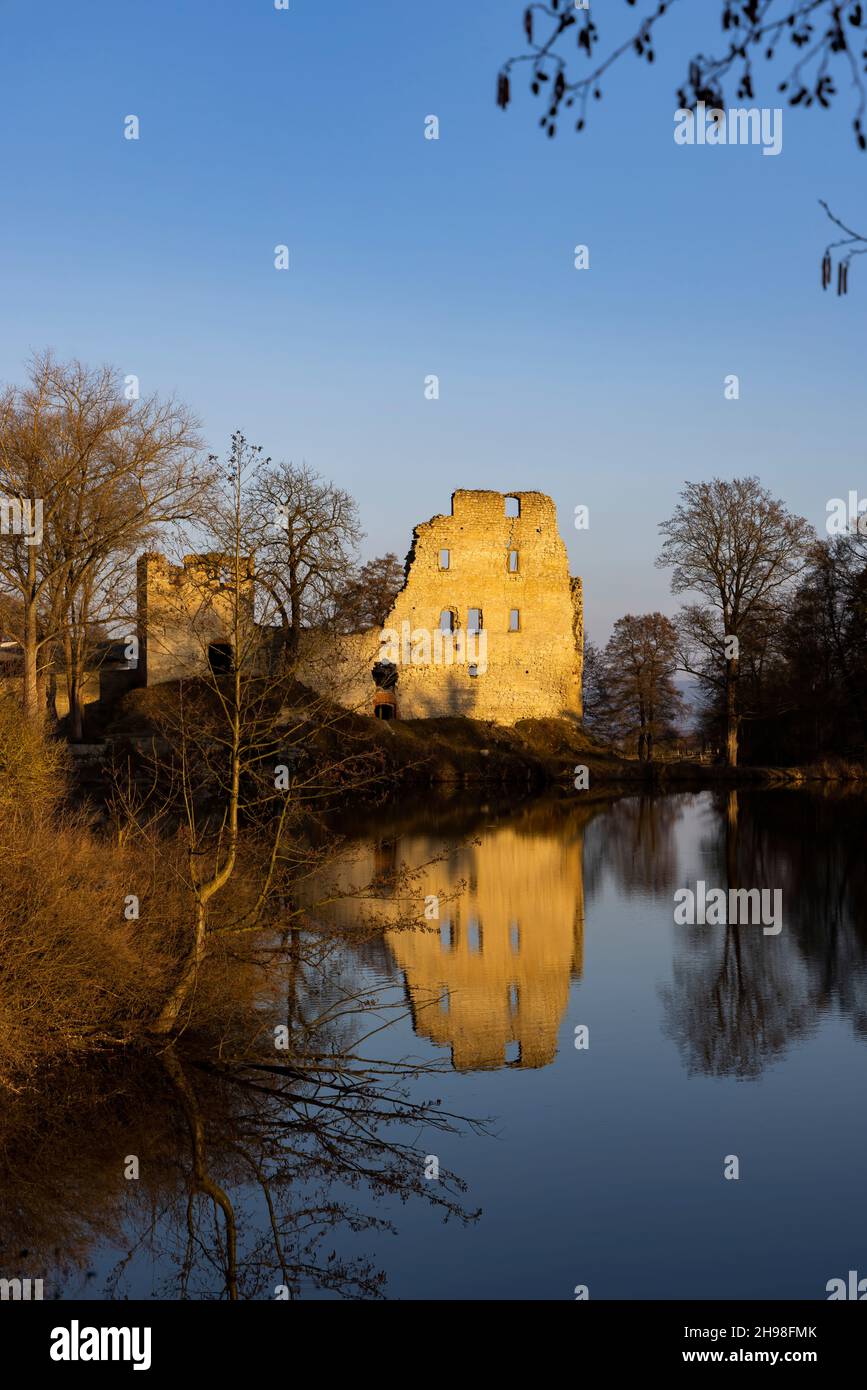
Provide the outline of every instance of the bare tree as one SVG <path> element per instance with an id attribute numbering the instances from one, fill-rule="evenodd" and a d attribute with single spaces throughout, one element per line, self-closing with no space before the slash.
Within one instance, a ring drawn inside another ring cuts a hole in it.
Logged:
<path id="1" fill-rule="evenodd" d="M 692 624 L 704 634 L 704 650 L 711 655 L 721 680 L 724 696 L 726 765 L 736 767 L 738 758 L 740 646 L 761 613 L 779 599 L 793 578 L 805 567 L 815 534 L 808 521 L 789 512 L 781 500 L 773 498 L 755 476 L 738 479 L 685 484 L 674 514 L 658 527 L 665 539 L 657 564 L 661 568 L 673 567 L 672 593 L 698 592 L 705 604 L 691 606 Z M 687 665 L 692 674 L 707 675 L 705 667 L 696 671 Z"/>
<path id="2" fill-rule="evenodd" d="M 638 616 L 629 614 L 618 620 L 603 654 L 604 684 L 609 704 L 608 718 L 620 737 L 636 744 L 639 761 L 653 761 L 655 743 L 671 734 L 675 720 L 682 713 L 683 701 L 673 682 L 677 664 L 678 644 L 676 626 L 660 612 Z"/>
<path id="3" fill-rule="evenodd" d="M 614 738 L 615 734 L 610 716 L 611 708 L 611 697 L 608 689 L 607 670 L 604 658 L 604 650 L 585 636 L 583 659 L 582 682 L 583 726 L 594 734 L 604 739 Z"/>
<path id="4" fill-rule="evenodd" d="M 810 720 L 819 752 L 824 741 L 842 751 L 848 746 L 867 748 L 867 652 L 864 641 L 865 619 L 867 615 L 867 537 L 857 534 L 833 536 L 817 543 L 811 554 L 810 564 L 799 587 L 779 639 L 785 658 L 784 691 Z"/>
<path id="5" fill-rule="evenodd" d="M 29 718 L 38 719 L 42 713 L 40 691 L 59 645 L 64 654 L 74 733 L 81 733 L 82 666 L 89 626 L 100 614 L 93 610 L 97 594 L 106 592 L 105 578 L 118 557 L 125 558 L 161 524 L 196 512 L 209 479 L 196 465 L 199 442 L 196 423 L 185 408 L 172 400 L 126 400 L 117 374 L 108 367 L 92 370 L 77 362 L 61 364 L 45 353 L 32 361 L 28 385 L 8 389 L 0 400 L 0 494 L 40 523 L 0 538 L 0 585 L 15 602 L 17 622 L 12 631 L 23 647 L 23 704 Z"/>
<path id="6" fill-rule="evenodd" d="M 360 631 L 383 626 L 405 581 L 405 570 L 395 553 L 390 552 L 365 563 L 357 569 L 344 590 L 336 598 L 336 612 L 341 625 L 352 631 Z"/>
<path id="7" fill-rule="evenodd" d="M 125 546 L 95 558 L 93 562 L 82 569 L 77 586 L 66 585 L 64 597 L 65 615 L 62 636 L 62 650 L 69 718 L 69 734 L 73 740 L 80 740 L 84 732 L 84 686 L 88 675 L 98 671 L 106 655 L 107 625 L 122 624 L 124 635 L 135 631 L 135 575 L 134 550 Z M 51 670 L 49 677 L 49 702 L 51 699 Z"/>
<path id="8" fill-rule="evenodd" d="M 177 781 L 188 852 L 183 886 L 192 905 L 192 921 L 176 981 L 152 1029 L 160 1035 L 176 1032 L 212 943 L 261 931 L 270 905 L 328 858 L 333 838 L 323 831 L 314 848 L 302 831 L 340 792 L 373 785 L 382 765 L 380 755 L 357 737 L 337 735 L 350 716 L 334 697 L 338 686 L 326 684 L 319 694 L 297 683 L 298 663 L 273 650 L 274 616 L 289 617 L 271 571 L 262 585 L 260 567 L 262 480 L 270 487 L 269 461 L 238 432 L 232 438 L 223 484 L 213 502 L 205 533 L 210 549 L 188 576 L 197 591 L 197 602 L 220 610 L 229 656 L 227 670 L 208 668 L 209 626 L 203 623 L 201 674 L 166 692 L 158 719 Z M 321 513 L 323 484 L 310 492 L 314 512 L 306 529 L 300 512 L 293 512 L 292 535 L 309 534 L 316 542 L 306 551 L 311 587 L 332 573 L 326 551 L 328 535 Z M 325 661 L 333 661 L 335 632 L 322 630 Z M 346 536 L 345 523 L 334 534 L 339 549 Z M 339 516 L 347 516 L 342 500 L 330 501 Z M 240 877 L 250 886 L 246 900 L 236 885 Z M 299 907 L 286 921 L 305 916 Z"/>
<path id="9" fill-rule="evenodd" d="M 278 610 L 285 659 L 290 663 L 297 657 L 302 628 L 322 621 L 350 575 L 354 554 L 362 535 L 356 505 L 352 497 L 305 466 L 283 463 L 274 466 L 268 458 L 260 469 L 251 495 L 259 527 L 257 551 L 257 582 Z"/>

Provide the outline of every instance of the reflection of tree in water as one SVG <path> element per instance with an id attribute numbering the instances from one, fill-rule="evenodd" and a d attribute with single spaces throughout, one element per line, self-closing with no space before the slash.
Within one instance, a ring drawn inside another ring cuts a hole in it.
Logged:
<path id="1" fill-rule="evenodd" d="M 292 1298 L 313 1294 L 368 1298 L 382 1296 L 385 1277 L 366 1256 L 340 1255 L 336 1247 L 346 1239 L 393 1227 L 376 1209 L 379 1200 L 421 1198 L 439 1209 L 444 1218 L 473 1219 L 462 1207 L 463 1182 L 443 1169 L 436 1183 L 425 1178 L 422 1137 L 477 1124 L 446 1113 L 434 1102 L 410 1102 L 406 1087 L 426 1070 L 362 1056 L 384 1017 L 340 987 L 322 1026 L 301 1025 L 287 1052 L 274 1051 L 272 1023 L 286 1017 L 286 999 L 259 1024 L 258 1045 L 247 1036 L 225 1036 L 216 1047 L 172 1045 L 160 1053 L 104 1059 L 22 1095 L 5 1108 L 0 1137 L 0 1265 L 46 1280 L 46 1295 L 75 1296 L 96 1249 L 109 1245 L 121 1253 L 104 1294 L 123 1296 L 148 1267 L 157 1297 L 274 1298 L 282 1285 Z M 350 1046 L 351 1017 L 363 1021 L 364 1047 Z M 123 1170 L 130 1154 L 139 1159 L 140 1179 L 127 1181 Z M 304 1016 L 303 1001 L 295 1003 L 294 1014 Z"/>
<path id="2" fill-rule="evenodd" d="M 679 950 L 673 965 L 673 984 L 661 991 L 667 1015 L 666 1033 L 678 1043 L 689 1072 L 721 1076 L 754 1077 L 795 1038 L 807 1032 L 815 1017 L 815 1004 L 802 962 L 783 933 L 778 937 L 764 937 L 760 927 L 748 926 L 676 927 Z"/>
<path id="3" fill-rule="evenodd" d="M 776 936 L 765 936 L 760 925 L 676 927 L 679 950 L 673 966 L 673 985 L 662 991 L 669 1035 L 678 1043 L 690 1072 L 754 1077 L 792 1042 L 816 1027 L 823 1012 L 834 1004 L 851 1017 L 857 1033 L 867 1037 L 867 929 L 865 918 L 864 805 L 858 798 L 833 799 L 793 792 L 725 793 L 718 798 L 716 833 L 704 847 L 707 883 L 712 886 L 781 889 L 783 930 Z"/>
<path id="4" fill-rule="evenodd" d="M 585 894 L 588 900 L 601 890 L 606 873 L 611 872 L 620 891 L 627 895 L 651 892 L 669 894 L 677 876 L 677 847 L 674 829 L 687 812 L 691 798 L 641 795 L 625 798 L 605 807 L 605 814 L 589 827 L 585 838 L 584 875 Z"/>
<path id="5" fill-rule="evenodd" d="M 790 930 L 804 959 L 818 1008 L 834 1006 L 851 1019 L 858 1036 L 867 1037 L 867 805 L 862 797 L 778 792 L 750 798 L 742 836 L 746 853 L 762 860 L 773 882 L 784 887 L 784 934 Z"/>

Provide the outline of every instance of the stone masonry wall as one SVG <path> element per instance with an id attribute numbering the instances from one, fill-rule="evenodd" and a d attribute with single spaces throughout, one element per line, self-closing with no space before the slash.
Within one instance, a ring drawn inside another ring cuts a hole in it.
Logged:
<path id="1" fill-rule="evenodd" d="M 415 718 L 456 714 L 511 723 L 525 717 L 580 717 L 583 620 L 581 580 L 570 579 L 566 547 L 558 531 L 555 506 L 550 498 L 539 492 L 504 493 L 460 490 L 453 494 L 451 515 L 435 517 L 415 529 L 406 582 L 384 627 L 399 637 L 398 717 Z M 456 630 L 466 641 L 470 609 L 480 609 L 487 643 L 486 668 L 478 661 L 478 676 L 470 675 L 470 661 L 437 662 L 434 644 L 428 664 L 412 660 L 425 654 L 423 637 L 413 642 L 412 633 L 438 631 L 443 610 L 453 609 Z M 516 498 L 521 508 L 518 517 L 506 516 L 506 497 Z M 510 631 L 510 611 L 518 610 L 518 631 Z M 517 570 L 509 571 L 509 554 L 517 551 Z M 441 567 L 442 550 L 448 550 L 448 569 Z"/>
<path id="2" fill-rule="evenodd" d="M 173 565 L 163 555 L 150 553 L 140 557 L 137 566 L 137 596 L 138 632 L 143 683 L 149 685 L 207 674 L 209 669 L 208 652 L 210 643 L 230 642 L 232 619 L 231 587 L 225 582 L 218 557 L 185 555 L 183 565 Z M 252 622 L 253 600 L 253 578 L 248 575 L 242 596 L 245 616 Z"/>

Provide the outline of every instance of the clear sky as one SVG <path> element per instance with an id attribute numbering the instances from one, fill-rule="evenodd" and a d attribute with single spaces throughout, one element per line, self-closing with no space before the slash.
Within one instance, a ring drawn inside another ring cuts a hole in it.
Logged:
<path id="1" fill-rule="evenodd" d="M 622 612 L 674 611 L 667 575 L 654 569 L 658 521 L 672 511 L 682 479 L 752 472 L 820 527 L 828 498 L 867 489 L 865 450 L 867 260 L 854 264 L 847 300 L 819 290 L 819 258 L 829 236 L 819 196 L 855 227 L 867 229 L 867 156 L 854 147 L 847 91 L 830 112 L 785 110 L 782 154 L 766 158 L 757 147 L 681 148 L 673 142 L 675 98 L 689 55 L 717 38 L 718 0 L 687 0 L 661 27 L 653 69 L 628 56 L 614 72 L 585 132 L 546 139 L 522 78 L 508 114 L 494 105 L 499 62 L 522 49 L 521 0 L 296 0 L 284 12 L 263 0 L 5 0 L 0 58 L 0 141 L 5 209 L 0 225 L 0 379 L 19 380 L 28 354 L 43 347 L 139 375 L 143 392 L 178 393 L 201 417 L 209 447 L 221 452 L 236 427 L 276 458 L 302 459 L 356 494 L 367 534 L 365 554 L 408 550 L 412 525 L 447 509 L 455 486 L 545 490 L 555 497 L 574 572 L 584 575 L 589 635 L 599 641 Z M 593 6 L 604 40 L 641 13 L 613 0 Z M 776 105 L 776 70 L 757 67 L 757 105 Z M 575 505 L 590 506 L 590 531 L 572 528 Z M 723 378 L 740 375 L 740 400 L 724 400 Z M 573 268 L 575 244 L 590 246 L 590 270 Z M 274 270 L 274 246 L 289 245 L 290 270 Z M 124 140 L 124 117 L 139 116 L 140 140 Z M 440 140 L 424 139 L 425 116 L 440 118 Z M 440 376 L 440 400 L 424 399 L 427 375 Z"/>

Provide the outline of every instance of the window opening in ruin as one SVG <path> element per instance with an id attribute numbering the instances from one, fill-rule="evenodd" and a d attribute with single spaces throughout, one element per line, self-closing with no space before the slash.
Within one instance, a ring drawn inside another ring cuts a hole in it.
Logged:
<path id="1" fill-rule="evenodd" d="M 508 559 L 508 568 L 510 573 L 517 573 L 519 569 L 519 555 L 517 550 L 513 550 L 509 552 Z"/>
<path id="2" fill-rule="evenodd" d="M 479 674 L 477 665 L 473 664 L 468 667 L 468 675 L 472 678 L 476 678 Z"/>
<path id="3" fill-rule="evenodd" d="M 508 988 L 508 1004 L 510 1012 L 513 1014 L 517 1012 L 519 1005 L 519 987 L 517 983 L 511 983 Z"/>
<path id="4" fill-rule="evenodd" d="M 385 660 L 379 660 L 374 665 L 371 672 L 374 683 L 378 689 L 388 691 L 395 691 L 398 679 L 398 668 L 395 663 Z"/>
<path id="5" fill-rule="evenodd" d="M 388 703 L 381 703 L 376 705 L 374 712 L 375 717 L 382 720 L 393 720 L 395 717 L 395 705 Z"/>
<path id="6" fill-rule="evenodd" d="M 516 518 L 520 517 L 520 499 L 515 496 L 507 496 L 505 499 L 505 515 L 509 518 Z"/>
<path id="7" fill-rule="evenodd" d="M 456 626 L 454 609 L 446 609 L 441 612 L 439 627 L 442 632 L 453 632 Z"/>
<path id="8" fill-rule="evenodd" d="M 516 632 L 520 631 L 520 614 L 518 608 L 510 610 L 509 630 L 512 632 Z"/>
<path id="9" fill-rule="evenodd" d="M 447 549 L 440 549 L 439 554 L 439 568 L 442 570 L 448 570 L 450 567 L 450 551 Z"/>
<path id="10" fill-rule="evenodd" d="M 520 1066 L 522 1060 L 521 1045 L 519 1041 L 514 1041 L 506 1045 L 504 1056 L 506 1064 L 512 1066 Z"/>
<path id="11" fill-rule="evenodd" d="M 476 607 L 468 609 L 468 621 L 467 628 L 469 633 L 477 633 L 481 632 L 483 625 L 482 610 Z"/>
<path id="12" fill-rule="evenodd" d="M 483 949 L 483 930 L 481 924 L 478 919 L 472 919 L 468 925 L 468 947 L 470 952 L 475 953 L 482 953 Z"/>
<path id="13" fill-rule="evenodd" d="M 223 675 L 231 673 L 233 668 L 232 653 L 232 647 L 230 643 L 217 642 L 209 644 L 208 651 L 208 659 L 211 672 L 215 675 Z"/>
<path id="14" fill-rule="evenodd" d="M 520 928 L 518 922 L 511 922 L 509 930 L 510 945 L 513 953 L 517 954 L 520 949 Z"/>

